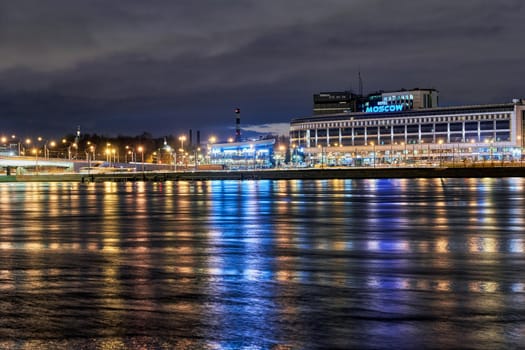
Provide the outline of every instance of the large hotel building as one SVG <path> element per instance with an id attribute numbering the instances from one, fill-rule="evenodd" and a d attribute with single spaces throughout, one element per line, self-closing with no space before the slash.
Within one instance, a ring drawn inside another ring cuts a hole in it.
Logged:
<path id="1" fill-rule="evenodd" d="M 364 96 L 357 95 L 347 92 L 329 92 L 314 95 L 314 116 L 294 119 L 290 125 L 290 142 L 295 158 L 291 160 L 309 165 L 371 165 L 376 166 L 398 164 L 416 164 L 420 165 L 442 163 L 469 164 L 473 162 L 513 162 L 522 160 L 525 125 L 525 99 L 515 99 L 510 103 L 451 107 L 438 107 L 438 92 L 433 89 L 415 89 L 390 92 L 380 92 Z"/>

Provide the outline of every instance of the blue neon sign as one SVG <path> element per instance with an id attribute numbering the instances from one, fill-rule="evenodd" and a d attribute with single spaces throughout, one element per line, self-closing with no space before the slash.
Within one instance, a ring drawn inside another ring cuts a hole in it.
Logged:
<path id="1" fill-rule="evenodd" d="M 397 104 L 395 105 L 382 105 L 370 107 L 367 107 L 365 111 L 367 113 L 372 113 L 391 112 L 395 112 L 402 111 L 403 109 L 403 105 L 401 104 Z"/>

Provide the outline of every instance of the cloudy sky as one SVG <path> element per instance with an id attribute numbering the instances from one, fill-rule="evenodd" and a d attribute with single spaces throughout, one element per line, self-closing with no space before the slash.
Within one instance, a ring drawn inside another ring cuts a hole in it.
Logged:
<path id="1" fill-rule="evenodd" d="M 242 124 L 252 129 L 271 130 L 274 123 L 281 127 L 295 117 L 311 115 L 313 94 L 320 91 L 357 90 L 359 70 L 363 78 L 365 92 L 406 88 L 435 88 L 440 91 L 441 105 L 450 105 L 507 102 L 516 97 L 525 97 L 525 3 L 521 0 L 252 0 L 45 0 L 0 0 L 0 133 L 11 134 L 62 136 L 75 131 L 78 124 L 87 133 L 136 135 L 146 131 L 158 136 L 181 133 L 189 129 L 200 130 L 203 138 L 212 134 L 223 136 L 233 132 L 235 107 L 241 108 Z"/>

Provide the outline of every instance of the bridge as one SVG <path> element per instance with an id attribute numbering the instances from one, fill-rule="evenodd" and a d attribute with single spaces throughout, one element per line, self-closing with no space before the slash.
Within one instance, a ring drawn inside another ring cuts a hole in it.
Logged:
<path id="1" fill-rule="evenodd" d="M 4 168 L 6 169 L 11 168 L 20 169 L 17 171 L 24 171 L 28 169 L 35 170 L 63 169 L 66 170 L 74 170 L 74 166 L 75 162 L 71 160 L 66 160 L 62 159 L 30 157 L 18 156 L 0 156 L 0 168 Z"/>
<path id="2" fill-rule="evenodd" d="M 109 162 L 98 160 L 73 160 L 57 158 L 47 158 L 31 156 L 14 156 L 0 155 L 0 174 L 3 169 L 6 175 L 14 174 L 21 175 L 31 173 L 55 173 L 59 172 L 76 173 L 100 173 L 113 172 L 148 171 L 167 171 L 174 170 L 174 166 L 168 164 L 144 163 L 131 163 Z M 188 166 L 179 166 L 179 169 L 188 168 Z"/>

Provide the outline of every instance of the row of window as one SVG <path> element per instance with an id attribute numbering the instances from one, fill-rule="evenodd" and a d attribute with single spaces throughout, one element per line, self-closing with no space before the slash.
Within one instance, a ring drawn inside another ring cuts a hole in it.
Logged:
<path id="1" fill-rule="evenodd" d="M 309 134 L 309 138 L 320 137 L 324 137 L 327 135 L 331 137 L 345 136 L 374 135 L 408 134 L 441 133 L 472 133 L 488 131 L 497 131 L 510 130 L 510 120 L 497 120 L 495 121 L 473 122 L 442 124 L 403 125 L 395 126 L 340 128 L 321 129 L 297 130 L 290 133 L 292 138 L 307 138 Z"/>
<path id="2" fill-rule="evenodd" d="M 293 128 L 306 129 L 316 129 L 336 127 L 376 126 L 387 125 L 412 124 L 439 123 L 462 122 L 466 122 L 470 121 L 477 122 L 481 122 L 499 120 L 504 120 L 502 119 L 510 120 L 511 115 L 510 113 L 503 114 L 472 115 L 462 116 L 441 116 L 433 117 L 411 118 L 406 118 L 394 119 L 390 118 L 386 119 L 354 120 L 351 117 L 348 121 L 304 123 L 297 126 L 293 126 Z"/>
<path id="3" fill-rule="evenodd" d="M 398 136 L 383 136 L 379 135 L 369 136 L 360 136 L 335 138 L 323 137 L 313 138 L 309 140 L 293 139 L 290 142 L 306 147 L 329 146 L 361 146 L 374 144 L 378 145 L 425 144 L 452 143 L 468 143 L 507 142 L 511 140 L 510 132 L 484 132 L 486 133 L 458 135 L 421 135 L 420 137 L 416 135 Z"/>

